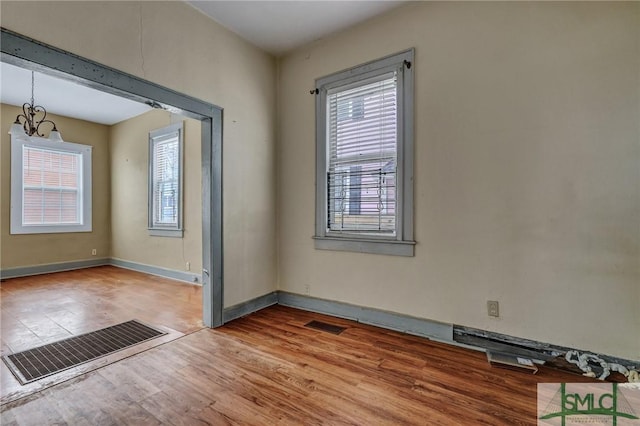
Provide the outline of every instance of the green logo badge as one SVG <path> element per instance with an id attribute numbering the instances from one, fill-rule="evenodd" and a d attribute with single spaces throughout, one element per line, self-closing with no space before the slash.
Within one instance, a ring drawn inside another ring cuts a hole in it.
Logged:
<path id="1" fill-rule="evenodd" d="M 538 384 L 538 414 L 539 424 L 548 425 L 558 424 L 565 426 L 569 420 L 572 424 L 607 424 L 618 425 L 619 418 L 630 421 L 640 420 L 634 410 L 640 403 L 640 389 L 628 389 L 631 398 L 631 402 L 619 388 L 617 383 L 579 383 L 569 384 L 563 383 L 561 384 Z M 545 405 L 541 405 L 545 400 L 548 401 Z M 638 422 L 624 424 L 634 424 Z"/>

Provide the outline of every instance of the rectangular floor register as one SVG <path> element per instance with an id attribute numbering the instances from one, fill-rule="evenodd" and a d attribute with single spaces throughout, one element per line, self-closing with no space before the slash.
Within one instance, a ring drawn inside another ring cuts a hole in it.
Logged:
<path id="1" fill-rule="evenodd" d="M 13 354 L 3 356 L 2 358 L 14 375 L 23 385 L 93 360 L 166 334 L 166 332 L 144 324 L 136 320 L 131 320 L 126 322 L 95 331 L 76 336 Z"/>
<path id="2" fill-rule="evenodd" d="M 319 321 L 313 320 L 308 323 L 304 325 L 307 327 L 312 328 L 323 331 L 338 335 L 343 332 L 347 328 L 334 325 Z"/>

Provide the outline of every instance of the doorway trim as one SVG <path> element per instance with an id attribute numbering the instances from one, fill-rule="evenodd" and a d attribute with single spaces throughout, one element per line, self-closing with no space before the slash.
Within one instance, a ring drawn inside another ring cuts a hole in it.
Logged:
<path id="1" fill-rule="evenodd" d="M 209 328 L 223 325 L 223 249 L 222 198 L 222 119 L 223 109 L 217 106 L 159 85 L 32 39 L 0 27 L 0 61 L 54 76 L 109 93 L 147 104 L 155 108 L 160 108 L 199 120 L 202 124 L 202 200 L 203 204 L 202 217 L 202 252 L 203 260 L 202 283 L 203 322 Z"/>

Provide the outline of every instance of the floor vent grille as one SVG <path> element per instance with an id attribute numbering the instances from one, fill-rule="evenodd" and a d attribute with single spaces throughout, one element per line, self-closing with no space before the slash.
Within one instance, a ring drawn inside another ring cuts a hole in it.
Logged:
<path id="1" fill-rule="evenodd" d="M 316 329 L 334 334 L 338 335 L 347 329 L 346 328 L 326 323 L 319 321 L 313 320 L 306 324 L 305 327 L 313 328 Z"/>
<path id="2" fill-rule="evenodd" d="M 141 323 L 135 319 L 126 322 L 95 331 L 76 336 L 13 354 L 3 356 L 2 358 L 14 375 L 23 385 L 110 354 L 168 333 Z"/>

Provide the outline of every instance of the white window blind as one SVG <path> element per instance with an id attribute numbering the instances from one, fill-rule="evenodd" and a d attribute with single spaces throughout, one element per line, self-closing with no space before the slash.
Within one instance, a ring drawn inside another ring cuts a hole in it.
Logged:
<path id="1" fill-rule="evenodd" d="M 397 77 L 395 71 L 370 80 L 332 89 L 327 94 L 327 126 L 328 148 L 327 183 L 327 230 L 392 235 L 396 233 L 396 193 L 398 116 L 397 105 Z"/>
<path id="2" fill-rule="evenodd" d="M 414 49 L 404 51 L 365 63 L 316 79 L 316 89 L 311 93 L 316 95 L 316 197 L 314 245 L 316 249 L 347 251 L 388 255 L 413 256 L 415 243 L 413 239 L 413 67 Z"/>
<path id="3" fill-rule="evenodd" d="M 29 137 L 23 133 L 19 134 L 11 134 L 11 187 L 10 234 L 31 234 L 85 232 L 92 232 L 92 146 L 61 141 L 55 141 L 35 136 Z"/>
<path id="4" fill-rule="evenodd" d="M 35 225 L 82 224 L 82 154 L 39 148 L 23 145 L 22 182 L 23 186 L 22 209 L 22 225 Z"/>
<path id="5" fill-rule="evenodd" d="M 152 172 L 153 176 L 153 227 L 178 227 L 178 214 L 180 195 L 180 187 L 179 183 L 180 177 L 180 157 L 178 133 L 177 131 L 166 137 L 154 141 L 153 146 L 153 168 Z"/>
<path id="6" fill-rule="evenodd" d="M 150 235 L 181 238 L 183 236 L 182 219 L 183 204 L 182 200 L 183 182 L 183 123 L 182 122 L 149 132 L 149 202 L 148 227 Z"/>

